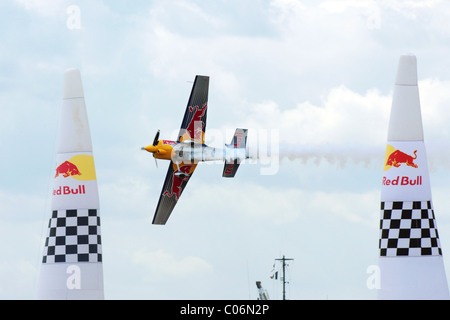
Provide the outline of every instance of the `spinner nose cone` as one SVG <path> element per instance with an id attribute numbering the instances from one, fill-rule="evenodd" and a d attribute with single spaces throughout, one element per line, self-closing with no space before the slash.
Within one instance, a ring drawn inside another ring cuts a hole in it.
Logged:
<path id="1" fill-rule="evenodd" d="M 147 145 L 149 146 L 143 147 L 140 149 L 145 150 L 149 152 L 154 153 L 156 151 L 156 147 L 152 145 Z"/>

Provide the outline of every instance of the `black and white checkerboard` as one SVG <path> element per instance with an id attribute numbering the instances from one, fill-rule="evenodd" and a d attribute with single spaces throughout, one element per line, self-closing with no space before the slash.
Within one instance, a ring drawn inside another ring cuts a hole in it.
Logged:
<path id="1" fill-rule="evenodd" d="M 435 255 L 442 255 L 440 243 L 431 201 L 397 201 L 389 202 L 381 202 L 380 237 L 379 245 L 380 251 L 380 256 L 412 256 Z"/>
<path id="2" fill-rule="evenodd" d="M 74 209 L 72 210 L 57 210 L 53 211 L 49 223 L 43 258 L 43 263 L 48 263 L 67 262 L 71 263 L 76 262 L 102 262 L 100 225 L 100 218 L 97 214 L 97 209 Z"/>

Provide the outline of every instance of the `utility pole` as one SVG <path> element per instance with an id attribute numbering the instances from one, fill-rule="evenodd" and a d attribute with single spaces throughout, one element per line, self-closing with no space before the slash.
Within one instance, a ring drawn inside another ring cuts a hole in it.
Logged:
<path id="1" fill-rule="evenodd" d="M 286 261 L 295 260 L 291 258 L 285 258 L 284 254 L 283 257 L 280 259 L 276 259 L 274 260 L 281 261 L 282 261 L 282 265 L 283 279 L 283 300 L 287 300 L 285 298 L 285 288 L 286 280 L 285 273 Z"/>

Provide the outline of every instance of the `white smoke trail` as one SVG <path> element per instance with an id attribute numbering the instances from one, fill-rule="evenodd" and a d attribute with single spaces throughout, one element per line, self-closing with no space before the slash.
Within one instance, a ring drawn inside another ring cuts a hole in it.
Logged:
<path id="1" fill-rule="evenodd" d="M 384 156 L 384 151 L 382 147 L 366 146 L 339 146 L 328 144 L 323 145 L 300 145 L 296 146 L 292 145 L 280 145 L 279 152 L 280 159 L 286 158 L 290 160 L 301 160 L 303 163 L 312 162 L 317 165 L 324 161 L 331 164 L 336 164 L 343 168 L 347 166 L 349 163 L 358 164 L 362 164 L 367 167 L 373 162 L 382 164 Z"/>
<path id="2" fill-rule="evenodd" d="M 303 145 L 281 144 L 263 148 L 257 150 L 255 158 L 263 164 L 268 165 L 272 162 L 279 163 L 284 160 L 293 161 L 299 160 L 303 164 L 311 163 L 318 166 L 324 163 L 338 166 L 340 168 L 347 168 L 348 166 L 361 165 L 366 168 L 372 165 L 382 167 L 385 159 L 386 145 L 368 145 L 364 146 L 360 145 L 335 145 L 331 144 L 315 145 Z M 427 162 L 430 171 L 435 171 L 441 169 L 446 170 L 450 170 L 450 148 L 447 143 L 445 147 L 430 143 L 427 149 Z"/>
<path id="3" fill-rule="evenodd" d="M 268 165 L 274 162 L 280 162 L 284 160 L 292 161 L 299 160 L 304 164 L 311 163 L 318 165 L 322 163 L 327 163 L 344 168 L 350 165 L 362 165 L 366 167 L 373 164 L 382 166 L 385 154 L 385 146 L 374 146 L 370 145 L 366 146 L 352 145 L 345 146 L 328 144 L 316 145 L 297 145 L 284 143 L 286 144 L 272 144 L 270 145 L 260 144 L 255 148 L 249 150 L 250 156 L 262 164 Z"/>

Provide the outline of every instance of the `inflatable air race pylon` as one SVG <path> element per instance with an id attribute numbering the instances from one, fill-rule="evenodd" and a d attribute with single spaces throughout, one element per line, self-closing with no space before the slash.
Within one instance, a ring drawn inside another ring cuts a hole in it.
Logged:
<path id="1" fill-rule="evenodd" d="M 37 292 L 37 299 L 67 300 L 82 299 L 104 299 L 102 255 L 98 191 L 91 138 L 80 73 L 77 69 L 70 69 L 65 72 L 64 79 L 63 99 L 60 114 L 60 123 L 55 171 L 52 175 L 53 185 L 51 207 L 51 212 L 40 271 Z"/>
<path id="2" fill-rule="evenodd" d="M 400 57 L 394 91 L 389 124 L 387 144 L 382 182 L 379 249 L 380 287 L 378 294 L 378 299 L 449 299 L 449 293 L 443 259 L 443 253 L 439 237 L 435 214 L 433 208 L 430 183 L 423 132 L 417 77 L 417 66 L 416 57 L 412 55 L 404 55 Z"/>

